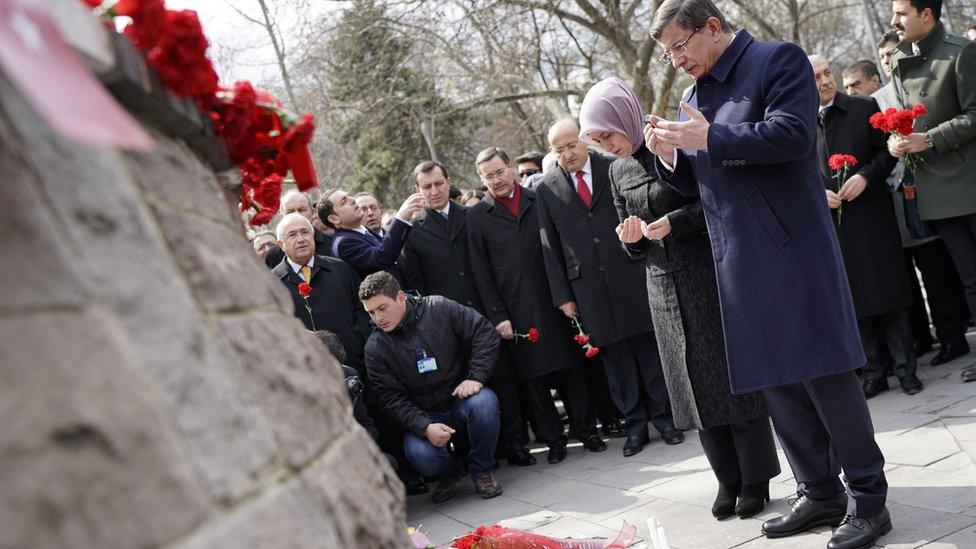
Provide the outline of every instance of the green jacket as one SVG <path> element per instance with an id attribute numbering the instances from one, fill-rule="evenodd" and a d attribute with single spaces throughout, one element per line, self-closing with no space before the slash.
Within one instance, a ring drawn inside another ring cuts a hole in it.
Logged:
<path id="1" fill-rule="evenodd" d="M 916 120 L 915 130 L 927 132 L 935 147 L 921 154 L 925 161 L 915 172 L 920 216 L 924 220 L 940 219 L 976 213 L 976 44 L 963 37 L 947 34 L 941 22 L 930 33 L 917 43 L 921 55 L 913 54 L 911 44 L 901 43 L 893 61 L 892 78 L 902 104 L 907 109 L 921 102 L 927 109 L 928 114 Z"/>

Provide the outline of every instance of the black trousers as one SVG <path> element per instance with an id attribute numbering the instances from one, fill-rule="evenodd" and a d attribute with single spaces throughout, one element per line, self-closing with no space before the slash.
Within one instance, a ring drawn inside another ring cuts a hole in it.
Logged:
<path id="1" fill-rule="evenodd" d="M 594 415 L 601 424 L 606 425 L 612 422 L 614 418 L 622 417 L 611 397 L 607 376 L 604 363 L 600 356 L 585 359 L 584 366 L 590 406 Z"/>
<path id="2" fill-rule="evenodd" d="M 897 311 L 857 319 L 860 336 L 867 361 L 863 368 L 863 376 L 867 380 L 886 378 L 889 359 L 893 359 L 893 372 L 899 378 L 917 372 L 917 360 L 914 353 L 914 345 L 908 309 Z"/>
<path id="3" fill-rule="evenodd" d="M 647 424 L 649 420 L 659 432 L 674 427 L 669 397 L 663 375 L 659 352 L 653 332 L 628 337 L 620 341 L 600 346 L 611 396 L 617 407 L 626 418 L 628 435 L 639 435 L 647 433 Z"/>
<path id="4" fill-rule="evenodd" d="M 969 312 L 963 287 L 956 267 L 942 239 L 904 249 L 911 279 L 916 279 L 912 286 L 917 286 L 916 266 L 921 275 L 937 339 L 943 344 L 963 338 L 966 332 Z M 928 334 L 928 318 L 925 312 L 925 301 L 922 297 L 920 289 L 912 288 L 915 293 L 915 307 L 921 310 L 925 324 L 925 333 Z M 917 321 L 913 319 L 913 333 L 918 333 Z"/>
<path id="5" fill-rule="evenodd" d="M 719 483 L 726 486 L 737 484 L 749 485 L 767 482 L 781 472 L 769 418 L 763 417 L 739 423 L 718 426 L 699 430 L 699 439 L 711 467 Z"/>
<path id="6" fill-rule="evenodd" d="M 810 499 L 827 499 L 844 491 L 844 485 L 838 477 L 842 469 L 849 493 L 848 514 L 862 518 L 874 516 L 881 512 L 885 505 L 888 487 L 884 471 L 884 457 L 874 438 L 874 429 L 859 379 L 854 372 L 846 372 L 764 390 L 774 426 L 800 489 Z"/>
<path id="7" fill-rule="evenodd" d="M 533 427 L 537 440 L 550 446 L 564 440 L 564 433 L 560 417 L 551 393 L 552 388 L 558 388 L 577 437 L 581 440 L 596 434 L 596 422 L 590 406 L 586 384 L 586 375 L 582 366 L 573 366 L 544 375 L 526 380 L 530 408 L 538 428 Z"/>
<path id="8" fill-rule="evenodd" d="M 487 384 L 497 396 L 500 409 L 500 425 L 497 452 L 501 455 L 513 450 L 525 447 L 528 443 L 527 435 L 523 426 L 524 422 L 519 401 L 518 386 L 519 382 L 515 375 L 508 374 L 501 374 L 490 377 Z"/>
<path id="9" fill-rule="evenodd" d="M 952 258 L 962 283 L 971 316 L 976 320 L 976 213 L 961 216 L 931 221 L 942 239 Z"/>

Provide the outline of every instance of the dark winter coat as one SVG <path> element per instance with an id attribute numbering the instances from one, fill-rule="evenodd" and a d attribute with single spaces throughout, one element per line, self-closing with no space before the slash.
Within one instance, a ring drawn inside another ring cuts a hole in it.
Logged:
<path id="1" fill-rule="evenodd" d="M 838 182 L 826 164 L 826 159 L 833 154 L 850 154 L 857 158 L 858 164 L 848 171 L 847 178 L 858 173 L 869 181 L 865 189 L 855 200 L 843 202 L 840 210 L 831 210 L 851 290 L 855 310 L 859 318 L 910 308 L 913 302 L 909 281 L 903 266 L 905 259 L 890 189 L 886 179 L 898 161 L 887 152 L 887 134 L 870 127 L 869 117 L 879 109 L 874 99 L 837 93 L 832 106 L 824 113 L 823 140 L 818 142 L 818 148 L 825 148 L 821 157 L 821 168 L 827 189 L 838 192 Z"/>
<path id="2" fill-rule="evenodd" d="M 573 300 L 594 343 L 600 345 L 616 342 L 631 336 L 652 331 L 651 315 L 646 301 L 633 298 L 646 290 L 642 254 L 631 258 L 621 247 L 614 229 L 619 223 L 611 192 L 608 171 L 612 160 L 595 153 L 589 153 L 593 187 L 591 207 L 585 206 L 567 172 L 560 168 L 551 170 L 536 188 L 543 252 L 550 287 L 555 306 Z"/>
<path id="3" fill-rule="evenodd" d="M 298 285 L 303 281 L 300 275 L 294 272 L 285 258 L 272 270 L 289 291 L 294 303 L 294 313 L 309 330 L 325 329 L 334 332 L 342 343 L 347 355 L 346 364 L 356 369 L 361 376 L 365 376 L 365 365 L 363 357 L 363 348 L 372 328 L 371 322 L 358 297 L 359 277 L 349 265 L 338 259 L 316 255 L 313 261 L 311 283 L 312 291 L 307 301 L 311 309 L 311 317 L 306 306 L 306 301 L 298 292 Z"/>
<path id="4" fill-rule="evenodd" d="M 412 227 L 399 219 L 394 219 L 387 233 L 382 237 L 367 229 L 365 234 L 342 228 L 336 229 L 333 238 L 333 256 L 343 260 L 353 267 L 362 279 L 371 274 L 385 270 L 395 277 L 402 287 L 406 287 L 406 278 L 399 261 L 401 252 Z"/>
<path id="5" fill-rule="evenodd" d="M 515 332 L 525 333 L 533 326 L 540 331 L 540 340 L 534 345 L 523 340 L 511 345 L 516 375 L 523 379 L 533 378 L 569 367 L 582 364 L 583 354 L 573 339 L 570 322 L 553 303 L 542 253 L 535 192 L 522 188 L 519 213 L 516 218 L 504 205 L 497 205 L 490 195 L 468 210 L 468 233 L 471 264 L 479 294 L 485 307 L 486 315 L 494 326 L 509 319 Z"/>
<path id="6" fill-rule="evenodd" d="M 634 214 L 649 223 L 667 215 L 672 229 L 661 241 L 642 240 L 626 248 L 635 257 L 646 257 L 647 292 L 675 423 L 678 428 L 706 428 L 739 422 L 768 415 L 764 399 L 759 392 L 734 396 L 731 391 L 712 254 L 700 199 L 684 197 L 659 181 L 654 168 L 654 156 L 642 145 L 633 156 L 616 160 L 609 169 L 614 201 L 620 221 Z"/>
<path id="7" fill-rule="evenodd" d="M 707 150 L 680 151 L 673 173 L 657 159 L 656 169 L 663 181 L 685 196 L 701 196 L 714 258 L 732 388 L 736 394 L 852 371 L 865 363 L 849 287 L 833 223 L 827 207 L 815 144 L 819 96 L 805 52 L 796 44 L 758 41 L 742 29 L 705 76 L 700 77 L 682 98 L 700 111 L 709 122 Z M 681 112 L 679 121 L 689 118 Z"/>
<path id="8" fill-rule="evenodd" d="M 484 317 L 473 309 L 439 296 L 418 297 L 408 296 L 406 315 L 399 327 L 388 333 L 378 330 L 374 331 L 366 345 L 366 360 L 368 376 L 378 395 L 379 401 L 391 419 L 405 429 L 423 438 L 426 427 L 431 423 L 427 412 L 443 412 L 449 410 L 455 399 L 451 392 L 465 379 L 485 384 L 490 376 L 498 355 L 499 339 L 494 329 Z M 436 360 L 437 370 L 420 373 L 416 362 L 425 355 Z"/>

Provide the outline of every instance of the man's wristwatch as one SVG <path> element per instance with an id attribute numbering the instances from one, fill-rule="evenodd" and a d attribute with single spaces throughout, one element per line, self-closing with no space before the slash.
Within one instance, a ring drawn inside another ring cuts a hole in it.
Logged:
<path id="1" fill-rule="evenodd" d="M 934 148 L 934 143 L 931 137 L 927 134 L 926 133 L 925 140 L 924 144 L 925 142 L 926 149 L 929 149 Z"/>

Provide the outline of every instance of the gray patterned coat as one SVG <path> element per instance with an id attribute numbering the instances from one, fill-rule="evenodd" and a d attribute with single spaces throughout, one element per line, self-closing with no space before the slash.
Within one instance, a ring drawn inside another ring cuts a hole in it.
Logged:
<path id="1" fill-rule="evenodd" d="M 732 396 L 728 371 L 715 274 L 708 234 L 700 200 L 683 196 L 659 181 L 654 168 L 654 156 L 643 146 L 632 156 L 618 159 L 610 167 L 610 178 L 614 200 L 620 220 L 634 214 L 649 223 L 667 215 L 673 230 L 661 241 L 643 240 L 627 248 L 630 254 L 646 254 L 647 290 L 665 377 L 671 399 L 675 425 L 679 428 L 707 428 L 767 416 L 765 401 L 760 392 Z"/>

